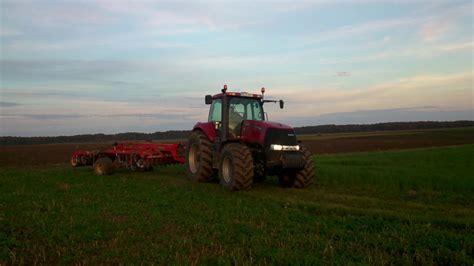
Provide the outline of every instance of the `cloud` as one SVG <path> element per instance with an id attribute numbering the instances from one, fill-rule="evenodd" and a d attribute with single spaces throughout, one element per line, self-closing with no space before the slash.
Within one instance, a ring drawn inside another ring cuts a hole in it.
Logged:
<path id="1" fill-rule="evenodd" d="M 426 108 L 424 107 L 415 107 L 413 108 L 378 109 L 376 110 L 361 110 L 350 112 L 337 112 L 307 117 L 295 117 L 290 120 L 286 120 L 286 122 L 295 126 L 332 124 L 362 124 L 386 122 L 413 121 L 445 121 L 468 120 L 474 120 L 473 110 L 456 110 L 452 111 L 440 110 L 435 107 Z"/>
<path id="2" fill-rule="evenodd" d="M 323 32 L 319 32 L 315 35 L 302 37 L 303 44 L 306 45 L 311 44 L 315 44 L 323 42 L 335 40 L 346 39 L 352 36 L 356 35 L 360 35 L 387 30 L 398 27 L 407 27 L 419 23 L 420 18 L 408 17 L 401 17 L 403 18 L 398 18 L 375 20 L 365 22 L 353 25 L 347 25 L 343 26 Z"/>
<path id="3" fill-rule="evenodd" d="M 84 116 L 79 115 L 69 114 L 22 114 L 18 115 L 13 115 L 16 117 L 25 117 L 37 120 L 47 120 L 54 119 L 52 120 L 59 119 L 67 119 L 83 117 Z"/>
<path id="4" fill-rule="evenodd" d="M 38 87 L 36 88 L 25 89 L 23 88 L 19 89 L 5 88 L 0 88 L 2 96 L 6 98 L 24 99 L 34 99 L 50 97 L 59 97 L 70 98 L 77 97 L 81 95 L 81 93 L 77 91 L 63 90 L 59 90 L 43 89 Z M 18 104 L 14 106 L 18 106 Z"/>
<path id="5" fill-rule="evenodd" d="M 424 24 L 421 28 L 420 33 L 421 39 L 425 42 L 432 42 L 440 38 L 444 33 L 448 31 L 452 28 L 452 24 L 450 21 L 442 20 L 440 21 L 431 21 L 427 23 Z"/>
<path id="6" fill-rule="evenodd" d="M 52 27 L 59 28 L 65 25 L 73 24 L 77 25 L 88 24 L 103 24 L 107 22 L 111 22 L 114 18 L 108 14 L 100 12 L 93 1 L 62 1 L 58 2 L 44 1 L 12 1 L 6 0 L 1 3 L 3 9 L 10 12 L 2 12 L 2 16 L 8 19 L 14 18 L 20 14 L 22 16 L 15 19 L 18 24 L 25 25 L 27 21 L 34 22 L 33 26 L 38 28 L 43 27 Z"/>
<path id="7" fill-rule="evenodd" d="M 453 110 L 472 110 L 473 89 L 472 91 L 473 77 L 472 72 L 463 72 L 459 73 L 440 75 L 420 75 L 382 83 L 363 88 L 345 89 L 330 88 L 324 89 L 314 89 L 294 86 L 292 90 L 283 88 L 279 88 L 274 92 L 275 97 L 287 99 L 289 108 L 293 105 L 291 112 L 279 115 L 282 117 L 320 115 L 331 113 L 344 112 L 352 112 L 356 110 L 363 110 L 370 106 L 373 110 L 384 109 L 405 108 L 413 106 L 436 106 L 446 111 Z"/>
<path id="8" fill-rule="evenodd" d="M 4 117 L 12 117 L 16 116 L 27 117 L 33 119 L 50 119 L 73 118 L 128 118 L 159 118 L 180 119 L 184 117 L 192 119 L 205 113 L 205 112 L 196 114 L 196 110 L 201 111 L 205 110 L 207 106 L 203 104 L 202 98 L 188 97 L 183 98 L 178 96 L 161 97 L 151 97 L 147 100 L 140 101 L 118 100 L 104 100 L 82 95 L 78 95 L 72 96 L 68 93 L 58 92 L 52 95 L 47 92 L 33 92 L 29 93 L 25 92 L 17 93 L 13 90 L 5 90 L 4 95 L 9 98 L 17 96 L 22 104 L 18 104 L 2 111 L 1 115 Z M 175 105 L 178 101 L 183 105 Z M 38 98 L 44 99 L 38 102 Z"/>
<path id="9" fill-rule="evenodd" d="M 451 33 L 459 27 L 459 20 L 466 16 L 471 17 L 472 22 L 472 17 L 473 1 L 468 1 L 464 2 L 460 0 L 457 4 L 449 7 L 446 7 L 440 4 L 432 6 L 428 11 L 435 14 L 430 16 L 425 20 L 423 22 L 419 30 L 419 36 L 423 42 L 433 42 L 442 39 L 445 35 L 449 35 Z"/>
<path id="10" fill-rule="evenodd" d="M 410 32 L 413 31 L 418 33 L 421 39 L 426 42 L 432 42 L 441 38 L 442 35 L 453 29 L 458 23 L 460 18 L 467 16 L 472 16 L 472 1 L 464 2 L 454 5 L 447 6 L 438 4 L 432 4 L 428 3 L 420 8 L 417 8 L 408 15 L 391 18 L 377 19 L 367 21 L 355 24 L 349 24 L 310 35 L 306 34 L 299 38 L 303 46 L 319 44 L 324 42 L 342 40 L 350 40 L 356 36 L 367 35 L 390 31 L 402 30 Z M 386 43 L 390 41 L 390 36 L 387 40 L 385 36 L 379 43 Z M 368 44 L 374 44 L 374 40 Z M 411 3 L 409 1 L 403 3 Z"/>
<path id="11" fill-rule="evenodd" d="M 0 101 L 0 107 L 12 107 L 19 106 L 20 104 L 13 102 L 8 102 Z"/>
<path id="12" fill-rule="evenodd" d="M 169 35 L 176 36 L 183 36 L 228 31 L 235 31 L 268 23 L 276 18 L 281 14 L 298 11 L 320 3 L 309 1 L 297 3 L 284 1 L 258 2 L 248 1 L 227 3 L 219 1 L 114 1 L 110 0 L 94 1 L 8 1 L 2 1 L 2 8 L 9 11 L 3 13 L 2 23 L 5 28 L 15 26 L 20 30 L 26 31 L 26 38 L 20 38 L 8 39 L 4 44 L 6 48 L 15 50 L 28 49 L 36 51 L 79 49 L 83 47 L 96 47 L 105 45 L 111 48 L 115 48 L 116 44 L 127 42 L 129 46 L 136 46 L 140 43 L 147 42 L 152 39 Z"/>
<path id="13" fill-rule="evenodd" d="M 399 58 L 423 58 L 439 56 L 450 53 L 470 51 L 474 48 L 474 42 L 470 41 L 462 41 L 462 42 L 439 44 L 428 44 L 422 47 L 415 46 L 397 49 L 389 49 L 385 51 L 362 56 L 322 58 L 319 61 L 323 64 L 327 65 L 340 64 L 349 64 L 370 62 L 379 61 L 384 61 Z"/>
<path id="14" fill-rule="evenodd" d="M 149 45 L 149 46 L 153 48 L 184 48 L 191 47 L 191 45 L 187 43 L 179 43 L 161 42 L 156 42 Z"/>
<path id="15" fill-rule="evenodd" d="M 0 23 L 0 37 L 4 38 L 9 37 L 13 37 L 22 35 L 21 31 L 6 27 L 5 25 L 1 25 Z"/>
<path id="16" fill-rule="evenodd" d="M 321 1 L 306 1 L 302 2 L 280 1 L 244 1 L 228 3 L 223 1 L 191 1 L 169 2 L 140 1 L 136 2 L 124 1 L 103 1 L 98 4 L 102 10 L 121 16 L 140 18 L 141 25 L 147 31 L 151 30 L 152 32 L 168 34 L 185 33 L 208 32 L 230 30 L 234 31 L 243 28 L 266 22 L 269 18 L 282 13 L 293 12 L 324 3 Z M 268 14 L 266 17 L 260 14 Z"/>
<path id="17" fill-rule="evenodd" d="M 131 113 L 109 114 L 91 114 L 87 115 L 75 114 L 32 114 L 17 113 L 13 114 L 0 114 L 0 117 L 9 117 L 24 118 L 28 118 L 36 120 L 61 120 L 68 119 L 91 118 L 129 118 L 146 119 L 150 118 L 163 119 L 171 119 L 169 120 L 178 119 L 186 119 L 188 116 L 188 114 L 171 114 L 149 113 Z"/>
<path id="18" fill-rule="evenodd" d="M 21 98 L 26 103 L 21 105 L 2 110 L 0 114 L 0 135 L 38 136 L 91 133 L 115 133 L 135 131 L 140 132 L 152 132 L 161 130 L 188 129 L 197 121 L 202 121 L 206 120 L 208 106 L 204 105 L 202 99 L 181 98 L 161 98 L 154 101 L 137 102 L 121 101 L 102 101 L 85 97 L 51 96 L 45 101 L 35 101 L 36 96 L 25 96 Z M 181 106 L 175 104 L 179 101 Z"/>
<path id="19" fill-rule="evenodd" d="M 126 73 L 137 70 L 137 66 L 131 62 L 116 60 L 0 60 L 1 73 L 7 77 L 12 76 L 23 76 L 25 77 L 33 75 L 50 76 L 58 76 L 68 78 L 82 76 L 98 76 L 103 77 L 109 75 L 115 75 L 123 73 Z"/>
<path id="20" fill-rule="evenodd" d="M 27 136 L 47 136 L 68 135 L 94 133 L 113 133 L 136 132 L 150 132 L 170 130 L 183 130 L 192 128 L 192 126 L 197 120 L 204 121 L 204 117 L 197 118 L 189 115 L 163 114 L 123 114 L 113 115 L 72 115 L 66 114 L 62 115 L 46 114 L 32 114 L 0 115 L 0 135 Z"/>

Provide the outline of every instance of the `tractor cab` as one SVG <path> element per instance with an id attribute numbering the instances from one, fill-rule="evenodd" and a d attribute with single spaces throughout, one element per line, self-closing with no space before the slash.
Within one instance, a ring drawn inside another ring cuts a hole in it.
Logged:
<path id="1" fill-rule="evenodd" d="M 261 89 L 262 94 L 254 94 L 243 92 L 227 92 L 227 87 L 225 84 L 222 93 L 213 96 L 207 95 L 205 99 L 206 104 L 210 104 L 211 106 L 209 111 L 208 122 L 213 124 L 216 131 L 216 135 L 223 141 L 233 140 L 242 138 L 243 129 L 243 125 L 248 125 L 249 123 L 256 124 L 252 121 L 260 122 L 265 121 L 266 114 L 264 113 L 263 106 L 265 102 L 278 102 L 273 100 L 264 100 L 265 87 Z M 283 100 L 279 100 L 280 108 L 283 108 L 284 104 Z"/>
<path id="2" fill-rule="evenodd" d="M 262 99 L 262 95 L 243 93 L 229 92 L 224 94 L 219 94 L 205 98 L 207 99 L 211 98 L 211 105 L 209 113 L 208 122 L 214 123 L 214 127 L 217 131 L 217 135 L 222 139 L 237 139 L 241 137 L 241 133 L 242 125 L 245 120 L 256 121 L 264 121 L 265 117 L 263 109 Z"/>

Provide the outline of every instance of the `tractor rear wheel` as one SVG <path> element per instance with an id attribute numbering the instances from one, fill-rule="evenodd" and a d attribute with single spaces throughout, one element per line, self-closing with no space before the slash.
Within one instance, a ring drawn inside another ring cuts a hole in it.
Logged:
<path id="1" fill-rule="evenodd" d="M 253 183 L 254 167 L 252 154 L 249 148 L 243 144 L 233 143 L 225 146 L 223 150 L 219 167 L 219 176 L 221 185 L 233 191 L 241 190 L 241 191 L 250 189 Z"/>
<path id="2" fill-rule="evenodd" d="M 99 175 L 110 175 L 112 172 L 113 167 L 113 163 L 111 159 L 108 157 L 102 157 L 95 160 L 93 168 L 94 168 L 94 172 Z"/>
<path id="3" fill-rule="evenodd" d="M 205 134 L 200 131 L 194 131 L 191 135 L 188 142 L 188 146 L 186 160 L 186 164 L 187 176 L 192 180 L 196 180 L 200 182 L 209 182 L 213 180 L 212 156 L 212 152 L 211 148 L 212 144 Z"/>
<path id="4" fill-rule="evenodd" d="M 303 159 L 305 163 L 305 167 L 298 171 L 286 171 L 280 174 L 279 177 L 280 185 L 284 187 L 303 188 L 310 186 L 313 182 L 314 174 L 315 176 L 314 169 L 314 165 L 311 152 L 304 146 L 300 145 L 300 151 L 303 155 Z"/>

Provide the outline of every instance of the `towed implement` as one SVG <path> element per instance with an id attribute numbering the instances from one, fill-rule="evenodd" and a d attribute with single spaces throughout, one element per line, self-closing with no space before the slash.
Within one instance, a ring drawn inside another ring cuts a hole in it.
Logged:
<path id="1" fill-rule="evenodd" d="M 125 167 L 133 171 L 147 171 L 152 170 L 153 166 L 177 164 L 183 164 L 185 160 L 184 155 L 185 150 L 183 145 L 179 143 L 168 144 L 154 143 L 116 143 L 111 147 L 101 151 L 85 151 L 77 150 L 72 154 L 70 162 L 73 167 L 88 166 L 93 166 L 95 173 L 101 175 L 107 175 L 111 174 L 114 168 Z"/>

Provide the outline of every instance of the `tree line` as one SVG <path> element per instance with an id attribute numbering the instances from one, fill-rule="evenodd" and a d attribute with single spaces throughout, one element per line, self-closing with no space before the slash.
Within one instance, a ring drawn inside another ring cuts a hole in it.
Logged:
<path id="1" fill-rule="evenodd" d="M 43 144 L 66 143 L 95 143 L 119 141 L 141 141 L 162 140 L 187 139 L 191 131 L 189 130 L 171 130 L 171 131 L 148 133 L 131 132 L 115 134 L 87 134 L 68 136 L 34 137 L 22 137 L 8 136 L 0 137 L 0 145 L 22 145 Z M 474 121 L 466 120 L 461 121 L 429 121 L 407 122 L 393 122 L 369 124 L 329 125 L 308 126 L 300 127 L 295 127 L 296 134 L 318 134 L 341 133 L 380 131 L 410 130 L 429 129 L 474 127 Z"/>
<path id="2" fill-rule="evenodd" d="M 474 127 L 474 121 L 463 120 L 461 121 L 429 121 L 407 122 L 392 122 L 369 124 L 359 124 L 337 125 L 326 125 L 312 126 L 298 127 L 294 129 L 297 134 L 314 134 L 337 133 L 365 132 L 376 131 L 386 131 L 409 130 L 433 129 L 450 128 Z"/>

